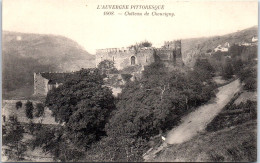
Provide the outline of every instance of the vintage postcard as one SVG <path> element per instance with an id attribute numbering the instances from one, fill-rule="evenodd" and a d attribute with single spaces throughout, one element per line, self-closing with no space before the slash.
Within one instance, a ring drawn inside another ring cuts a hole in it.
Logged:
<path id="1" fill-rule="evenodd" d="M 258 1 L 254 0 L 241 1 L 237 0 L 220 1 L 206 0 L 193 1 L 189 0 L 113 0 L 107 1 L 95 0 L 3 0 L 2 5 L 2 144 L 1 161 L 7 162 L 123 162 L 257 162 L 257 75 L 258 53 Z"/>

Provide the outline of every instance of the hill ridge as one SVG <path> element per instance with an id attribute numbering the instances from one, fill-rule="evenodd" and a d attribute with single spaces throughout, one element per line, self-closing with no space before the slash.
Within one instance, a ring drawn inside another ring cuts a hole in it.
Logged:
<path id="1" fill-rule="evenodd" d="M 69 38 L 60 35 L 42 34 L 31 34 L 19 32 L 3 31 L 2 40 L 2 46 L 3 72 L 2 70 L 3 78 L 3 98 L 10 91 L 14 91 L 14 94 L 16 94 L 15 90 L 18 90 L 24 87 L 28 88 L 33 89 L 33 72 L 45 72 L 68 71 L 74 71 L 79 70 L 82 68 L 90 68 L 95 67 L 95 56 L 90 54 L 75 41 Z"/>
<path id="2" fill-rule="evenodd" d="M 203 37 L 195 38 L 183 39 L 182 42 L 182 50 L 184 63 L 188 66 L 191 67 L 193 66 L 196 59 L 200 54 L 206 53 L 207 50 L 212 50 L 218 46 L 219 44 L 221 45 L 228 41 L 230 45 L 231 45 L 235 43 L 243 42 L 243 41 L 247 42 L 251 40 L 253 36 L 257 36 L 258 34 L 258 26 L 253 26 L 239 31 L 223 35 L 215 36 Z"/>

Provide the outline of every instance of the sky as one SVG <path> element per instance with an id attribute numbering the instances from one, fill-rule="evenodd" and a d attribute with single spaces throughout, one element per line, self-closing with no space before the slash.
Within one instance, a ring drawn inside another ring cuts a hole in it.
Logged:
<path id="1" fill-rule="evenodd" d="M 258 23 L 258 0 L 250 1 L 213 1 L 209 0 L 191 1 L 178 0 L 180 1 L 164 0 L 123 0 L 125 1 L 113 0 L 108 1 L 92 0 L 3 0 L 2 11 L 2 30 L 28 33 L 51 34 L 64 36 L 70 38 L 75 41 L 91 54 L 95 54 L 96 49 L 127 47 L 138 42 L 146 40 L 152 42 L 155 47 L 160 47 L 166 41 L 171 41 L 176 39 L 180 39 L 221 35 L 233 32 L 257 25 Z M 164 10 L 132 10 L 128 9 L 114 10 L 97 9 L 97 5 L 164 5 Z M 152 12 L 163 13 L 174 13 L 174 17 L 156 16 L 124 16 L 125 11 L 140 13 L 148 12 L 152 15 Z M 114 11 L 116 15 L 110 16 L 103 15 L 104 11 Z"/>

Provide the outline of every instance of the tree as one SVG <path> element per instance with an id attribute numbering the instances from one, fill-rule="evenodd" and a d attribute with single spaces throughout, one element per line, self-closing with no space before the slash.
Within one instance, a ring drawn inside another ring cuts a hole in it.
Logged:
<path id="1" fill-rule="evenodd" d="M 152 43 L 147 41 L 143 41 L 145 42 L 141 42 L 140 45 L 143 47 L 152 47 Z"/>
<path id="2" fill-rule="evenodd" d="M 215 70 L 214 69 L 209 62 L 208 59 L 203 59 L 197 58 L 197 59 L 194 66 L 194 71 L 196 74 L 197 76 L 198 74 L 197 78 L 199 78 L 202 82 L 206 81 L 211 80 L 214 75 Z M 200 72 L 198 73 L 195 72 Z"/>
<path id="3" fill-rule="evenodd" d="M 165 130 L 169 127 L 169 124 L 176 125 L 184 114 L 191 108 L 208 101 L 214 94 L 213 89 L 216 87 L 209 81 L 205 84 L 195 76 L 194 71 L 185 74 L 177 70 L 169 72 L 167 68 L 159 61 L 148 66 L 146 66 L 141 80 L 127 83 L 120 96 L 117 104 L 117 108 L 106 127 L 107 134 L 116 136 L 120 135 L 125 136 L 129 136 L 136 139 L 140 138 L 148 140 L 152 136 L 159 134 L 161 130 Z"/>
<path id="4" fill-rule="evenodd" d="M 226 57 L 224 57 L 228 54 L 226 52 L 222 52 L 218 51 L 213 53 L 212 54 L 212 55 L 207 58 L 210 63 L 214 69 L 216 73 L 217 72 L 222 72 L 222 68 L 223 62 L 224 62 Z"/>
<path id="5" fill-rule="evenodd" d="M 112 116 L 106 126 L 106 132 L 108 137 L 104 138 L 92 147 L 90 151 L 86 154 L 93 160 L 98 161 L 108 160 L 113 161 L 142 161 L 142 155 L 147 149 L 147 142 L 152 135 L 158 134 L 165 125 L 167 120 L 172 119 L 176 120 L 172 115 L 171 109 L 172 105 L 170 100 L 166 97 L 171 93 L 167 93 L 169 80 L 166 67 L 159 61 L 148 66 L 146 66 L 141 80 L 131 81 L 127 83 L 118 99 L 117 108 L 112 114 Z M 102 148 L 102 157 L 96 158 L 92 153 Z"/>
<path id="6" fill-rule="evenodd" d="M 2 141 L 4 146 L 6 146 L 10 148 L 10 150 L 5 150 L 6 156 L 7 154 L 8 159 L 20 161 L 23 160 L 23 156 L 25 151 L 26 151 L 26 145 L 21 141 L 23 137 L 24 130 L 20 123 L 17 121 L 17 117 L 11 116 L 10 116 L 8 120 L 3 127 L 4 132 L 3 133 Z"/>
<path id="7" fill-rule="evenodd" d="M 28 101 L 27 101 L 25 105 L 26 109 L 25 108 L 26 117 L 29 119 L 33 119 L 33 113 L 34 107 L 32 102 Z"/>
<path id="8" fill-rule="evenodd" d="M 169 120 L 173 122 L 172 124 L 177 123 L 180 117 L 189 109 L 197 106 L 208 101 L 208 100 L 215 95 L 213 91 L 216 87 L 212 79 L 214 70 L 207 60 L 202 60 L 197 62 L 193 71 L 189 71 L 185 73 L 178 70 L 170 71 L 159 61 L 145 67 L 141 80 L 128 83 L 122 91 L 121 95 L 117 104 L 118 109 L 110 121 L 111 125 L 111 129 L 118 125 L 130 122 L 134 123 L 126 129 L 131 133 L 137 135 L 141 133 L 145 137 L 145 133 L 147 133 L 149 138 L 153 133 L 158 133 L 160 129 L 167 128 Z M 203 75 L 200 79 L 200 73 L 204 74 L 208 74 L 205 78 Z M 117 122 L 124 120 L 126 120 L 120 123 Z M 116 131 L 111 131 L 112 133 L 116 133 Z M 124 133 L 128 133 L 125 130 Z"/>
<path id="9" fill-rule="evenodd" d="M 39 117 L 43 115 L 44 111 L 44 105 L 41 103 L 37 103 L 36 106 L 37 111 L 35 115 L 37 117 Z"/>
<path id="10" fill-rule="evenodd" d="M 63 162 L 70 161 L 76 162 L 83 158 L 86 151 L 81 149 L 73 145 L 66 136 L 66 132 L 64 132 L 65 128 L 61 126 L 58 125 L 54 127 L 44 126 L 40 124 L 38 125 L 37 125 L 35 130 L 34 132 L 34 136 L 30 142 L 30 144 L 33 150 L 37 147 L 40 147 L 44 152 L 52 154 L 54 161 L 59 161 Z"/>
<path id="11" fill-rule="evenodd" d="M 188 108 L 192 107 L 196 107 L 208 101 L 213 97 L 215 96 L 214 88 L 215 90 L 217 87 L 216 83 L 213 80 L 211 74 L 210 76 L 206 69 L 195 69 L 195 70 L 187 72 L 186 76 L 187 78 L 187 84 L 183 87 L 184 89 L 184 94 L 188 97 L 187 100 L 187 106 Z"/>
<path id="12" fill-rule="evenodd" d="M 146 47 L 147 48 L 148 47 L 152 47 L 152 43 L 147 41 L 142 41 L 144 42 L 137 43 L 134 45 L 129 46 L 129 48 L 130 48 L 134 49 L 135 53 L 136 54 L 140 52 L 140 49 Z"/>
<path id="13" fill-rule="evenodd" d="M 164 87 L 169 83 L 168 78 L 168 74 L 167 72 L 168 70 L 163 63 L 159 60 L 158 61 L 151 64 L 147 66 L 145 66 L 142 76 L 143 76 L 142 83 L 146 83 L 147 85 L 147 86 L 151 87 L 155 86 L 156 87 L 160 87 L 160 88 Z"/>
<path id="14" fill-rule="evenodd" d="M 32 122 L 34 121 L 30 120 L 28 125 L 28 129 L 31 134 L 33 135 L 35 130 L 36 124 Z"/>
<path id="15" fill-rule="evenodd" d="M 86 147 L 93 142 L 99 140 L 101 136 L 104 136 L 105 134 L 104 128 L 109 116 L 111 111 L 115 109 L 114 98 L 111 91 L 108 87 L 104 86 L 103 77 L 98 69 L 83 69 L 70 76 L 65 80 L 64 84 L 55 89 L 51 90 L 47 95 L 45 105 L 51 109 L 56 121 L 61 123 L 65 122 L 65 130 L 67 133 L 69 140 L 73 142 L 77 146 L 81 146 Z"/>
<path id="16" fill-rule="evenodd" d="M 234 72 L 232 64 L 230 60 L 228 59 L 226 59 L 226 60 L 223 67 L 222 74 L 222 75 L 224 79 L 228 79 L 232 78 L 232 77 L 234 74 Z"/>
<path id="17" fill-rule="evenodd" d="M 98 66 L 98 70 L 99 68 L 104 75 L 104 73 L 107 74 L 114 73 L 118 73 L 118 70 L 115 68 L 114 63 L 113 61 L 109 60 L 103 60 L 105 61 L 101 61 Z"/>
<path id="18" fill-rule="evenodd" d="M 232 44 L 234 45 L 231 45 L 229 49 L 229 53 L 230 53 L 232 58 L 241 57 L 241 55 L 243 51 L 244 48 L 245 50 L 245 46 L 240 46 L 236 44 Z"/>
<path id="19" fill-rule="evenodd" d="M 247 65 L 247 67 L 246 67 L 239 72 L 237 73 L 239 74 L 237 74 L 241 81 L 242 82 L 244 82 L 244 87 L 246 90 L 255 91 L 257 88 L 257 70 L 256 65 Z"/>
<path id="20" fill-rule="evenodd" d="M 234 73 L 236 74 L 240 72 L 243 68 L 244 65 L 241 59 L 239 58 L 240 59 L 236 59 L 232 60 L 233 63 L 232 64 L 234 68 Z"/>
<path id="21" fill-rule="evenodd" d="M 191 71 L 184 73 L 178 70 L 170 71 L 168 69 L 159 59 L 158 61 L 147 66 L 145 66 L 141 79 L 127 82 L 120 95 L 116 104 L 117 109 L 112 112 L 111 117 L 106 125 L 105 129 L 107 136 L 103 138 L 99 141 L 91 145 L 90 150 L 87 150 L 87 160 L 94 161 L 102 161 L 106 160 L 113 161 L 142 161 L 142 154 L 148 149 L 148 142 L 152 136 L 157 135 L 178 124 L 182 116 L 191 111 L 193 107 L 195 107 L 209 100 L 214 94 L 215 85 L 212 81 L 212 77 L 207 79 L 207 83 L 197 77 L 197 73 L 201 72 L 202 68 L 197 69 L 201 71 Z M 96 155 L 97 151 L 99 153 L 98 158 Z"/>
<path id="22" fill-rule="evenodd" d="M 19 110 L 17 109 L 22 108 L 22 103 L 23 102 L 20 101 L 16 102 L 16 109 Z"/>

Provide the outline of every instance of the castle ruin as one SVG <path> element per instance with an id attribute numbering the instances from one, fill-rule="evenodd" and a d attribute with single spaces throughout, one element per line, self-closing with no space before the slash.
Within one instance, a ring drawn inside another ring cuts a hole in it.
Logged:
<path id="1" fill-rule="evenodd" d="M 138 65 L 139 65 L 145 66 L 155 62 L 156 58 L 158 58 L 162 61 L 168 66 L 180 67 L 184 65 L 182 58 L 181 45 L 181 40 L 178 40 L 174 41 L 165 41 L 163 46 L 161 48 L 145 47 L 137 48 L 133 47 L 121 48 L 116 48 L 100 49 L 96 50 L 96 67 L 97 67 L 99 63 L 105 60 L 109 60 L 114 62 L 115 67 L 119 70 L 123 69 L 129 66 Z"/>
<path id="2" fill-rule="evenodd" d="M 56 88 L 60 85 L 63 84 L 68 74 L 69 75 L 72 73 L 54 72 L 42 72 L 40 73 L 34 73 L 34 95 L 47 95 L 48 92 L 54 88 Z"/>
<path id="3" fill-rule="evenodd" d="M 130 66 L 134 66 L 138 65 L 143 67 L 150 64 L 154 62 L 158 59 L 164 63 L 167 67 L 180 68 L 184 65 L 182 58 L 181 45 L 181 40 L 175 41 L 165 41 L 163 46 L 161 48 L 145 47 L 141 47 L 137 48 L 132 46 L 127 48 L 119 48 L 101 49 L 96 51 L 96 68 L 99 63 L 105 60 L 110 60 L 114 62 L 115 67 L 119 70 L 123 69 Z M 63 84 L 67 76 L 74 72 L 67 73 L 69 72 L 42 72 L 40 73 L 34 73 L 34 95 L 41 95 L 46 96 L 48 92 L 54 88 L 56 88 L 60 85 Z"/>

